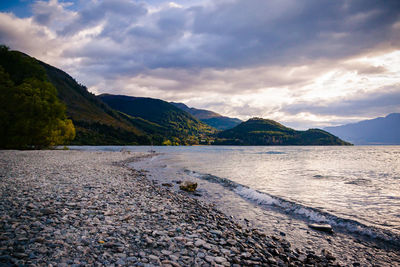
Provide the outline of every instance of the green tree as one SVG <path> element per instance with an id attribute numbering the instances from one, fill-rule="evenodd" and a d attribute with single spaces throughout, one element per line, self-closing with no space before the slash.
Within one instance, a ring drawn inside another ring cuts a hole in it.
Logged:
<path id="1" fill-rule="evenodd" d="M 65 106 L 58 100 L 56 88 L 50 83 L 45 80 L 37 64 L 32 63 L 32 59 L 25 57 L 7 49 L 4 47 L 0 47 L 0 148 L 35 149 L 39 149 L 51 146 L 59 145 L 71 140 L 75 137 L 75 129 L 71 120 L 67 119 L 65 113 Z M 18 75 L 14 73 L 22 63 L 22 72 Z M 28 66 L 33 66 L 30 74 Z M 4 59 L 15 60 L 11 62 Z M 24 62 L 29 62 L 25 66 Z"/>

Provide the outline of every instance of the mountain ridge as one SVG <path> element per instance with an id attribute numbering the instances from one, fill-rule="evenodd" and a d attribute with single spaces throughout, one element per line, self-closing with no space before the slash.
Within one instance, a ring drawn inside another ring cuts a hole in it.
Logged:
<path id="1" fill-rule="evenodd" d="M 151 144 L 150 139 L 146 136 L 145 132 L 131 124 L 129 120 L 111 108 L 100 100 L 93 94 L 88 91 L 86 87 L 78 83 L 67 73 L 59 69 L 41 61 L 37 60 L 44 69 L 49 80 L 57 89 L 59 98 L 67 107 L 67 114 L 72 120 L 76 128 L 76 138 L 70 144 L 83 145 L 95 145 L 140 144 Z"/>
<path id="2" fill-rule="evenodd" d="M 97 96 L 89 92 L 86 87 L 78 83 L 68 73 L 20 52 L 15 51 L 39 63 L 23 66 L 23 71 L 37 73 L 41 78 L 47 77 L 48 81 L 57 89 L 57 96 L 66 106 L 66 114 L 72 121 L 76 130 L 76 139 L 69 144 L 78 145 L 184 145 L 209 144 L 213 144 L 242 145 L 341 145 L 348 144 L 335 136 L 318 129 L 311 129 L 307 131 L 296 131 L 272 120 L 254 118 L 244 122 L 238 120 L 233 128 L 219 132 L 183 109 L 187 109 L 206 121 L 217 119 L 221 128 L 221 119 L 233 120 L 211 111 L 190 108 L 182 103 L 172 104 L 160 99 L 104 94 Z M 11 75 L 15 75 L 14 79 L 19 79 L 21 69 L 12 69 Z"/>
<path id="3" fill-rule="evenodd" d="M 182 103 L 174 102 L 170 102 L 170 103 L 179 108 L 189 113 L 198 119 L 207 124 L 219 130 L 224 130 L 232 128 L 236 126 L 242 122 L 240 119 L 227 117 L 219 114 L 215 112 L 209 110 L 193 108 L 194 107 L 188 107 L 186 104 Z"/>
<path id="4" fill-rule="evenodd" d="M 199 142 L 194 140 L 200 136 L 212 134 L 215 130 L 211 127 L 205 124 L 190 114 L 163 100 L 159 99 L 144 97 L 137 97 L 121 95 L 102 94 L 97 97 L 114 109 L 119 111 L 129 116 L 146 120 L 154 123 L 164 130 L 164 134 L 173 139 L 172 143 L 186 144 L 184 143 L 193 144 Z"/>
<path id="5" fill-rule="evenodd" d="M 400 113 L 391 113 L 384 117 L 379 117 L 354 123 L 337 126 L 330 127 L 326 127 L 323 129 L 333 134 L 350 141 L 358 145 L 400 145 Z"/>

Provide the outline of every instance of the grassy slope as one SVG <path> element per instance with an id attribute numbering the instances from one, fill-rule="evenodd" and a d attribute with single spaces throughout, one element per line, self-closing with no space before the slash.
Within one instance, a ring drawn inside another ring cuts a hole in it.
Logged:
<path id="1" fill-rule="evenodd" d="M 211 127 L 201 122 L 188 113 L 163 100 L 140 97 L 134 97 L 118 95 L 103 94 L 99 96 L 99 98 L 113 108 L 134 118 L 141 118 L 150 122 L 154 123 L 154 126 L 157 126 L 157 132 L 170 137 L 170 138 L 175 137 L 180 139 L 184 139 L 190 137 L 197 137 L 213 133 L 215 130 Z"/>
<path id="2" fill-rule="evenodd" d="M 67 105 L 67 115 L 72 119 L 77 130 L 77 136 L 73 143 L 74 144 L 108 145 L 109 144 L 149 144 L 150 140 L 142 130 L 132 124 L 129 119 L 109 107 L 94 95 L 87 91 L 86 87 L 79 84 L 70 76 L 66 73 L 41 61 L 40 63 L 46 71 L 49 81 L 57 88 L 59 98 Z"/>

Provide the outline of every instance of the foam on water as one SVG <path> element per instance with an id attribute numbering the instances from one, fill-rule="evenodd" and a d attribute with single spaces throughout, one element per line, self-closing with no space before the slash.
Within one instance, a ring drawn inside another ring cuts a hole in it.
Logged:
<path id="1" fill-rule="evenodd" d="M 400 186 L 399 182 L 400 172 L 400 146 L 376 147 L 240 147 L 199 146 L 201 147 L 92 147 L 82 149 L 89 150 L 112 150 L 119 151 L 123 149 L 134 151 L 146 152 L 150 149 L 162 154 L 145 161 L 143 169 L 150 168 L 152 173 L 161 181 L 166 175 L 163 170 L 171 174 L 171 180 L 178 179 L 183 180 L 190 177 L 221 185 L 215 188 L 229 189 L 224 191 L 211 190 L 216 194 L 215 199 L 226 196 L 223 203 L 239 199 L 252 204 L 246 208 L 257 207 L 264 208 L 306 223 L 327 223 L 333 226 L 335 231 L 354 236 L 359 235 L 400 246 Z M 251 215 L 252 211 L 247 212 L 237 207 L 238 211 Z M 205 183 L 199 190 L 208 190 Z M 212 199 L 212 194 L 201 193 Z M 257 221 L 262 214 L 254 217 Z M 229 199 L 233 194 L 235 198 Z"/>
<path id="2" fill-rule="evenodd" d="M 400 236 L 387 230 L 378 228 L 373 226 L 369 226 L 354 220 L 340 217 L 334 214 L 311 207 L 305 206 L 301 204 L 291 201 L 256 190 L 227 179 L 208 174 L 204 174 L 189 170 L 184 169 L 185 173 L 191 176 L 211 182 L 220 184 L 229 190 L 233 191 L 241 197 L 261 206 L 273 206 L 277 210 L 303 220 L 309 223 L 319 223 L 330 224 L 337 231 L 346 232 L 344 233 L 361 235 L 379 241 L 383 241 L 396 246 L 400 246 Z"/>

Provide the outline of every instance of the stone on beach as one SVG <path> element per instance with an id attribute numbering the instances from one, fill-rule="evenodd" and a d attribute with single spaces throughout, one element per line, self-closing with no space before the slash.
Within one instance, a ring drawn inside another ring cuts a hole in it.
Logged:
<path id="1" fill-rule="evenodd" d="M 0 266 L 158 266 L 163 264 L 167 266 L 245 266 L 252 265 L 267 266 L 272 263 L 282 266 L 303 266 L 307 264 L 318 266 L 327 266 L 335 258 L 327 252 L 326 257 L 300 254 L 294 258 L 284 241 L 271 238 L 257 230 L 246 228 L 211 205 L 194 198 L 192 194 L 187 194 L 157 185 L 148 180 L 144 172 L 127 168 L 126 164 L 133 160 L 132 156 L 146 157 L 146 154 L 113 152 L 91 152 L 71 151 L 0 151 Z"/>
<path id="2" fill-rule="evenodd" d="M 181 183 L 179 187 L 181 190 L 189 192 L 193 192 L 195 191 L 197 187 L 197 183 L 195 182 L 187 181 L 185 181 Z"/>

